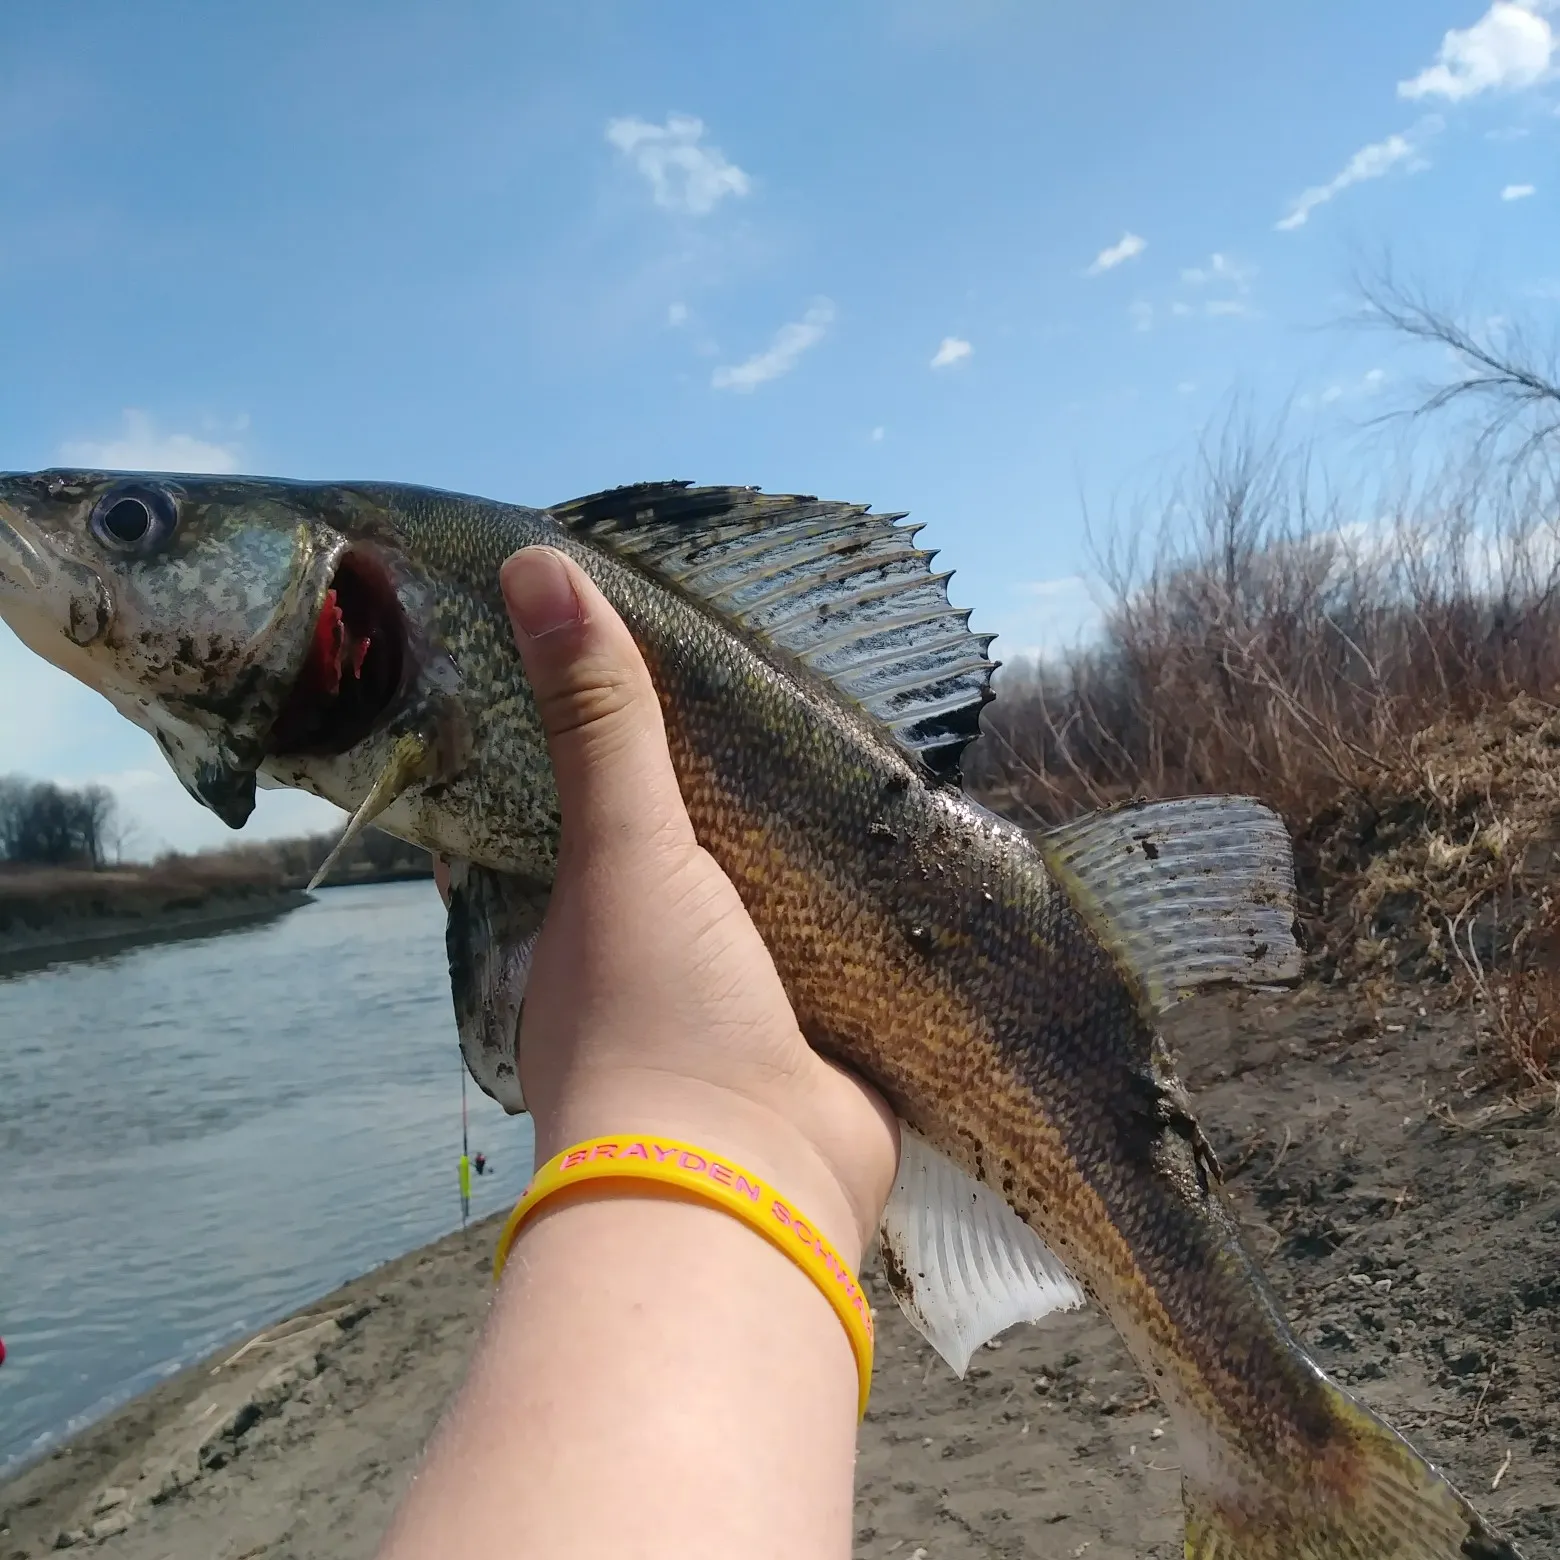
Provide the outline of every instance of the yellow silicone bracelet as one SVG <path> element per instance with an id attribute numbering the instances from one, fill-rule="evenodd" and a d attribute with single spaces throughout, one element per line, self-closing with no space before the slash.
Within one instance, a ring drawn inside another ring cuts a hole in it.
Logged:
<path id="1" fill-rule="evenodd" d="M 590 1140 L 554 1157 L 537 1171 L 503 1227 L 494 1257 L 494 1281 L 498 1282 L 520 1229 L 546 1199 L 565 1188 L 597 1181 L 640 1181 L 672 1187 L 740 1218 L 805 1271 L 839 1315 L 850 1340 L 859 1373 L 859 1413 L 864 1417 L 870 1388 L 874 1333 L 872 1309 L 854 1274 L 812 1224 L 756 1176 L 698 1146 L 663 1138 L 628 1134 Z"/>

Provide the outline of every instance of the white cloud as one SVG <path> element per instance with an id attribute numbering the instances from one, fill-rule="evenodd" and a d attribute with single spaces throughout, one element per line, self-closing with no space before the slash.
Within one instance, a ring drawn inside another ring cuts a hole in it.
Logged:
<path id="1" fill-rule="evenodd" d="M 60 447 L 60 459 L 68 465 L 107 470 L 224 474 L 239 471 L 239 452 L 235 446 L 206 441 L 187 434 L 160 432 L 146 412 L 129 408 L 123 414 L 123 424 L 119 436 L 101 440 L 79 439 L 65 441 Z"/>
<path id="2" fill-rule="evenodd" d="M 1322 405 L 1330 405 L 1340 401 L 1364 398 L 1378 394 L 1387 383 L 1387 373 L 1378 367 L 1366 371 L 1358 380 L 1330 384 L 1316 398 Z M 1300 397 L 1300 405 L 1310 405 L 1310 397 Z"/>
<path id="3" fill-rule="evenodd" d="M 967 340 L 952 335 L 943 339 L 930 362 L 930 367 L 934 369 L 948 367 L 970 357 L 973 352 L 972 344 Z"/>
<path id="4" fill-rule="evenodd" d="M 1052 599 L 1076 594 L 1086 589 L 1086 582 L 1082 576 L 1075 575 L 1038 581 L 1022 582 L 1014 587 L 1020 593 L 1038 599 Z"/>
<path id="5" fill-rule="evenodd" d="M 783 376 L 794 368 L 802 356 L 822 339 L 834 317 L 833 305 L 827 300 L 819 300 L 807 310 L 801 321 L 786 324 L 778 330 L 768 348 L 733 367 L 717 367 L 710 382 L 715 389 L 750 393 L 759 385 Z"/>
<path id="6" fill-rule="evenodd" d="M 1381 177 L 1416 158 L 1418 149 L 1409 135 L 1394 134 L 1379 142 L 1369 144 L 1355 153 L 1339 174 L 1326 184 L 1307 189 L 1294 203 L 1289 213 L 1275 225 L 1279 231 L 1291 231 L 1304 225 L 1313 211 L 1353 185 Z"/>
<path id="7" fill-rule="evenodd" d="M 1247 316 L 1255 312 L 1246 300 L 1257 268 L 1239 263 L 1226 254 L 1214 251 L 1206 265 L 1183 268 L 1180 273 L 1181 284 L 1194 289 L 1218 288 L 1225 296 L 1207 298 L 1199 304 L 1178 300 L 1171 304 L 1171 313 L 1178 317 L 1187 317 L 1197 313 L 1212 317 L 1228 317 Z"/>
<path id="8" fill-rule="evenodd" d="M 1128 230 L 1118 242 L 1103 249 L 1086 270 L 1086 275 L 1097 275 L 1114 268 L 1142 254 L 1147 246 L 1146 240 Z"/>
<path id="9" fill-rule="evenodd" d="M 1154 322 L 1154 309 L 1152 303 L 1142 300 L 1136 300 L 1129 307 L 1128 313 L 1137 332 L 1147 332 L 1152 330 Z"/>
<path id="10" fill-rule="evenodd" d="M 1184 268 L 1180 274 L 1181 282 L 1191 286 L 1203 286 L 1213 284 L 1229 285 L 1243 291 L 1247 290 L 1251 279 L 1255 274 L 1255 268 L 1243 266 L 1223 253 L 1214 252 L 1207 266 Z"/>
<path id="11" fill-rule="evenodd" d="M 1178 395 L 1184 396 L 1192 394 L 1197 390 L 1196 381 L 1184 380 L 1177 384 L 1175 388 Z"/>
<path id="12" fill-rule="evenodd" d="M 1503 201 L 1509 202 L 1521 200 L 1532 196 L 1535 192 L 1535 186 L 1531 184 L 1509 184 L 1502 189 L 1500 197 Z"/>
<path id="13" fill-rule="evenodd" d="M 870 437 L 872 442 L 881 442 L 885 436 L 885 429 L 881 426 L 876 426 L 871 430 Z"/>
<path id="14" fill-rule="evenodd" d="M 752 186 L 748 175 L 714 147 L 700 144 L 706 128 L 700 118 L 672 113 L 662 126 L 631 117 L 609 120 L 605 138 L 631 161 L 650 186 L 655 203 L 666 209 L 689 215 L 707 215 L 725 196 L 745 196 Z"/>
<path id="15" fill-rule="evenodd" d="M 674 328 L 685 324 L 689 317 L 689 310 L 686 304 L 679 302 L 675 302 L 669 305 L 667 313 L 667 325 Z"/>
<path id="16" fill-rule="evenodd" d="M 1550 24 L 1527 5 L 1495 0 L 1488 12 L 1468 29 L 1448 31 L 1444 36 L 1435 63 L 1411 79 L 1398 84 L 1398 95 L 1411 100 L 1434 96 L 1457 102 L 1489 90 L 1518 91 L 1534 84 L 1547 73 L 1556 45 Z"/>

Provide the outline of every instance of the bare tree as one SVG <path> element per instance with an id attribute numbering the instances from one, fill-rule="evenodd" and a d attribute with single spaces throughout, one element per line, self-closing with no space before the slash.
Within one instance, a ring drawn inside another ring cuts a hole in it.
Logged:
<path id="1" fill-rule="evenodd" d="M 1398 277 L 1387 263 L 1374 274 L 1355 281 L 1366 307 L 1363 323 L 1445 351 L 1454 371 L 1430 382 L 1410 415 L 1421 418 L 1464 407 L 1474 410 L 1480 424 L 1475 443 L 1484 449 L 1507 445 L 1516 462 L 1560 446 L 1560 339 L 1552 335 L 1546 343 L 1534 325 L 1498 316 L 1477 324 L 1467 323 L 1423 289 Z"/>
<path id="2" fill-rule="evenodd" d="M 17 864 L 51 865 L 84 864 L 96 868 L 103 865 L 116 828 L 117 808 L 114 796 L 106 787 L 90 785 L 79 790 L 13 776 L 0 778 L 0 859 Z"/>

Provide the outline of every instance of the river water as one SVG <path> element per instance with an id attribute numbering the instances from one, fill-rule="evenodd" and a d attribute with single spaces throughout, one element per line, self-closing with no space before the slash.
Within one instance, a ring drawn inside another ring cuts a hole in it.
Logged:
<path id="1" fill-rule="evenodd" d="M 283 1315 L 384 1261 L 457 1228 L 462 1079 L 443 954 L 443 911 L 429 882 L 325 889 L 314 903 L 260 927 L 0 979 L 0 1333 L 10 1354 L 0 1371 L 0 1475 L 205 1352 Z M 473 1180 L 473 1218 L 503 1208 L 520 1192 L 532 1166 L 529 1119 L 508 1117 L 468 1082 L 471 1148 L 488 1153 L 493 1173 Z"/>

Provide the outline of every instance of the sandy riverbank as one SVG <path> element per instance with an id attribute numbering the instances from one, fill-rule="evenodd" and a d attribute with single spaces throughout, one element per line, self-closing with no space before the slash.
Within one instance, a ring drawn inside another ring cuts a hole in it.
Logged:
<path id="1" fill-rule="evenodd" d="M 1180 1014 L 1173 1038 L 1229 1175 L 1231 1194 L 1298 1328 L 1326 1366 L 1414 1438 L 1537 1559 L 1560 1553 L 1560 1181 L 1554 1176 L 1560 1124 L 1551 1110 L 1485 1115 L 1450 1093 L 1475 1041 L 1465 1018 L 1421 1012 L 1415 994 L 1374 1013 L 1341 996 L 1312 993 L 1294 1000 L 1207 1004 Z M 69 1532 L 107 1560 L 349 1560 L 370 1556 L 421 1449 L 464 1369 L 487 1303 L 492 1227 L 477 1227 L 379 1269 L 260 1337 L 166 1383 L 0 1489 L 0 1560 L 31 1560 Z M 1009 1334 L 958 1382 L 906 1326 L 874 1279 L 882 1326 L 874 1393 L 859 1460 L 857 1560 L 1084 1557 L 1088 1560 L 1170 1560 L 1181 1553 L 1175 1433 L 1101 1316 L 1080 1312 Z"/>

